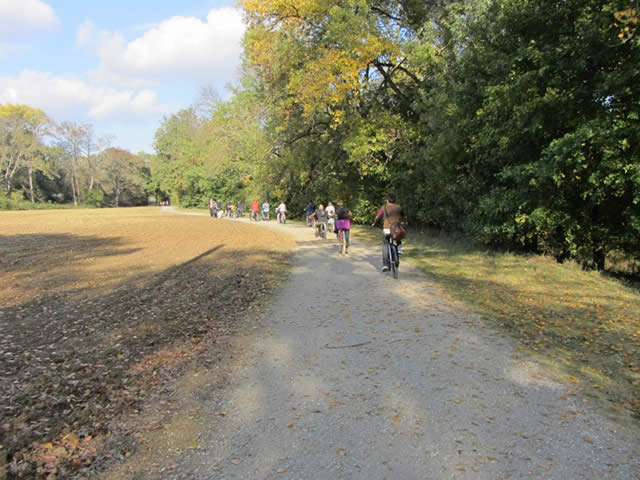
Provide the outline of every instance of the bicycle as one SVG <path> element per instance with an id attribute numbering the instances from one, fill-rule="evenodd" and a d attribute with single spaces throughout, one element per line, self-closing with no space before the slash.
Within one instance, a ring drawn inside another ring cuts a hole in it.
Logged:
<path id="1" fill-rule="evenodd" d="M 258 221 L 260 220 L 260 216 L 257 214 L 259 213 L 252 210 L 250 212 L 250 220 L 254 221 Z"/>
<path id="2" fill-rule="evenodd" d="M 396 279 L 398 278 L 399 259 L 398 249 L 398 245 L 397 241 L 392 238 L 390 234 L 387 235 L 388 243 L 388 251 L 389 265 L 393 278 Z"/>
<path id="3" fill-rule="evenodd" d="M 335 217 L 329 217 L 327 224 L 327 228 L 330 233 L 335 233 L 335 221 L 336 223 Z"/>
<path id="4" fill-rule="evenodd" d="M 281 212 L 277 212 L 278 222 L 281 224 L 286 224 L 286 212 L 280 211 Z"/>
<path id="5" fill-rule="evenodd" d="M 316 220 L 314 215 L 312 214 L 307 216 L 307 226 L 313 228 L 315 228 Z"/>
<path id="6" fill-rule="evenodd" d="M 326 239 L 327 237 L 327 223 L 322 222 L 318 222 L 317 225 L 318 228 L 316 230 L 316 236 L 320 236 L 321 238 Z"/>

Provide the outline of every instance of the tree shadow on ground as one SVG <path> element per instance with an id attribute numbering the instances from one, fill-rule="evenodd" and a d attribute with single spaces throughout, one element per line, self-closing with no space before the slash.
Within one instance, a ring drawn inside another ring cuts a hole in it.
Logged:
<path id="1" fill-rule="evenodd" d="M 122 258 L 140 251 L 142 249 L 129 247 L 126 241 L 120 238 L 109 238 L 90 236 L 80 236 L 65 234 L 26 234 L 24 235 L 0 236 L 0 274 L 9 284 L 5 286 L 5 293 L 13 296 L 13 302 L 20 302 L 23 297 L 32 297 L 43 292 L 61 291 L 70 288 L 80 280 L 101 285 L 117 281 L 123 271 L 115 270 L 108 273 L 103 272 L 93 278 L 87 277 L 85 269 L 104 257 Z"/>
<path id="2" fill-rule="evenodd" d="M 282 273 L 281 266 L 288 262 L 283 253 L 265 248 L 233 249 L 218 245 L 180 264 L 160 272 L 140 271 L 124 280 L 109 292 L 97 288 L 88 292 L 70 288 L 73 277 L 59 289 L 2 309 L 0 313 L 0 416 L 0 442 L 7 450 L 11 464 L 10 475 L 32 475 L 37 467 L 46 472 L 48 468 L 32 449 L 33 443 L 55 442 L 61 435 L 73 432 L 81 439 L 111 432 L 116 418 L 134 411 L 148 393 L 159 389 L 197 355 L 202 339 L 228 335 L 235 327 L 234 321 L 259 297 L 266 296 Z M 73 259 L 128 253 L 129 249 L 119 249 L 119 240 L 88 238 L 57 235 L 15 239 L 36 250 L 42 241 L 59 249 L 73 244 Z M 51 466 L 64 475 L 71 475 L 72 451 L 57 464 Z M 61 253 L 58 257 L 40 257 L 44 264 L 64 265 L 67 257 Z M 35 253 L 33 260 L 34 275 L 38 257 L 45 253 Z M 4 263 L 1 268 L 4 272 L 16 267 Z"/>
<path id="3" fill-rule="evenodd" d="M 18 270 L 27 274 L 30 269 L 34 272 L 41 273 L 44 266 L 51 269 L 66 265 L 72 257 L 75 263 L 98 257 L 127 255 L 140 249 L 125 248 L 126 242 L 120 238 L 109 238 L 90 236 L 81 236 L 66 234 L 24 234 L 7 236 L 0 235 L 0 273 L 10 273 Z"/>
<path id="4" fill-rule="evenodd" d="M 433 280 L 452 291 L 492 323 L 505 329 L 532 353 L 545 363 L 559 370 L 566 380 L 570 379 L 574 386 L 589 395 L 600 399 L 603 405 L 611 406 L 616 415 L 640 417 L 640 337 L 637 333 L 639 325 L 634 313 L 636 309 L 631 305 L 626 305 L 615 296 L 604 293 L 593 295 L 588 298 L 576 297 L 572 294 L 578 286 L 571 279 L 563 280 L 554 279 L 555 291 L 533 292 L 528 288 L 520 289 L 502 282 L 470 278 L 458 273 L 429 269 L 428 274 Z M 619 306 L 613 310 L 610 306 L 615 303 Z M 511 268 L 499 266 L 503 271 Z"/>

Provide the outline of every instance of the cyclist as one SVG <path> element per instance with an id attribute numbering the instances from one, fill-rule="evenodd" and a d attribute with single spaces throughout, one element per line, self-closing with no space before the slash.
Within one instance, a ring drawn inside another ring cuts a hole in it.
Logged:
<path id="1" fill-rule="evenodd" d="M 316 209 L 316 207 L 312 200 L 310 201 L 305 210 L 306 214 L 306 218 L 307 226 L 311 227 L 312 225 L 313 227 L 312 220 L 312 216 Z"/>
<path id="2" fill-rule="evenodd" d="M 390 269 L 389 260 L 388 245 L 391 240 L 390 231 L 390 227 L 392 223 L 397 223 L 402 219 L 406 221 L 405 215 L 401 206 L 397 204 L 395 195 L 389 193 L 387 196 L 385 205 L 380 209 L 378 211 L 372 225 L 373 227 L 382 216 L 384 220 L 383 224 L 382 245 L 382 258 L 383 264 L 381 270 L 382 272 L 386 272 Z M 398 254 L 402 253 L 400 245 L 401 242 L 398 242 Z"/>
<path id="3" fill-rule="evenodd" d="M 227 218 L 231 217 L 232 209 L 232 203 L 231 201 L 227 201 L 226 204 L 226 216 Z"/>
<path id="4" fill-rule="evenodd" d="M 331 233 L 335 233 L 336 212 L 335 208 L 332 203 L 333 202 L 328 202 L 328 204 L 325 210 L 326 210 L 327 215 L 328 219 L 328 226 L 329 230 Z"/>
<path id="5" fill-rule="evenodd" d="M 260 208 L 257 200 L 254 200 L 251 205 L 251 212 L 250 219 L 253 220 L 258 220 L 258 216 Z"/>
<path id="6" fill-rule="evenodd" d="M 267 200 L 265 200 L 265 201 L 262 205 L 262 216 L 263 220 L 269 220 L 269 216 L 270 206 Z"/>
<path id="7" fill-rule="evenodd" d="M 328 216 L 324 208 L 323 204 L 319 204 L 318 208 L 315 211 L 312 215 L 316 220 L 316 227 L 315 225 L 316 234 L 322 235 L 324 230 L 326 236 Z"/>
<path id="8" fill-rule="evenodd" d="M 214 198 L 212 197 L 210 197 L 208 205 L 209 206 L 210 216 L 211 217 L 213 218 L 216 214 L 216 202 Z"/>
<path id="9" fill-rule="evenodd" d="M 244 202 L 240 201 L 239 201 L 237 205 L 237 217 L 242 217 L 244 213 Z"/>
<path id="10" fill-rule="evenodd" d="M 350 244 L 349 236 L 350 226 L 350 222 L 352 213 L 349 209 L 345 208 L 343 202 L 339 201 L 337 204 L 337 208 L 336 212 L 337 222 L 336 227 L 338 231 L 338 235 L 339 241 L 342 235 L 341 245 L 344 241 L 343 249 L 344 253 L 348 253 L 348 248 Z"/>
<path id="11" fill-rule="evenodd" d="M 286 216 L 285 216 L 287 211 L 285 203 L 282 201 L 278 206 L 276 209 L 276 215 L 277 219 L 280 223 L 284 223 Z"/>

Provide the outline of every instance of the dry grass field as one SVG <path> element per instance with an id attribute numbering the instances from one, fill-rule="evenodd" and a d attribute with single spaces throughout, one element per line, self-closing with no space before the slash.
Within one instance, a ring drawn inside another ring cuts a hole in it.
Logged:
<path id="1" fill-rule="evenodd" d="M 237 222 L 218 221 L 203 217 L 160 212 L 156 207 L 131 209 L 0 212 L 0 406 L 0 471 L 6 461 L 9 478 L 30 478 L 37 474 L 47 478 L 64 478 L 90 470 L 104 457 L 129 454 L 108 440 L 121 418 L 136 412 L 143 398 L 173 378 L 198 352 L 203 341 L 234 332 L 236 318 L 286 275 L 288 254 L 295 244 L 289 238 L 266 229 Z"/>

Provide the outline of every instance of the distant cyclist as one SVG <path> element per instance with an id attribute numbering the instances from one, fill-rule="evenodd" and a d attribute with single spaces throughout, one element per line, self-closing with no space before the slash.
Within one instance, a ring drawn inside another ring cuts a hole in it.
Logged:
<path id="1" fill-rule="evenodd" d="M 286 206 L 284 202 L 281 202 L 276 209 L 276 214 L 277 220 L 281 223 L 285 223 L 286 219 L 286 213 L 287 211 Z"/>
<path id="2" fill-rule="evenodd" d="M 257 200 L 254 200 L 251 205 L 250 210 L 251 208 L 250 219 L 252 220 L 256 220 L 256 222 L 259 218 L 258 217 L 260 208 L 259 204 Z"/>
<path id="3" fill-rule="evenodd" d="M 269 220 L 270 204 L 265 199 L 265 201 L 262 205 L 262 216 L 263 220 Z"/>
<path id="4" fill-rule="evenodd" d="M 328 204 L 325 210 L 326 210 L 327 215 L 328 219 L 328 226 L 331 233 L 335 233 L 336 214 L 336 210 L 332 203 L 333 202 L 328 202 Z"/>
<path id="5" fill-rule="evenodd" d="M 312 216 L 316 209 L 316 205 L 311 200 L 306 207 L 305 211 L 306 213 L 306 218 L 307 226 L 312 226 Z"/>
<path id="6" fill-rule="evenodd" d="M 315 211 L 312 215 L 316 218 L 316 225 L 315 227 L 316 233 L 321 235 L 326 236 L 327 226 L 328 220 L 328 216 L 325 209 L 323 204 L 319 204 L 318 208 Z"/>
<path id="7" fill-rule="evenodd" d="M 338 236 L 342 249 L 343 253 L 348 253 L 348 249 L 350 244 L 349 236 L 350 230 L 350 224 L 352 213 L 350 210 L 345 207 L 341 200 L 337 205 L 338 207 L 336 211 L 337 221 L 336 227 L 338 231 Z"/>
<path id="8" fill-rule="evenodd" d="M 389 260 L 388 244 L 391 240 L 390 231 L 391 224 L 399 222 L 406 219 L 405 215 L 401 206 L 396 203 L 396 196 L 388 193 L 385 204 L 377 213 L 373 225 L 374 227 L 381 216 L 384 220 L 383 224 L 382 245 L 382 258 L 383 264 L 381 270 L 382 272 L 386 272 L 390 269 Z M 398 254 L 402 253 L 401 247 L 398 245 Z M 397 243 L 400 245 L 401 241 Z"/>
<path id="9" fill-rule="evenodd" d="M 209 202 L 208 204 L 210 213 L 210 217 L 214 217 L 216 213 L 216 202 L 214 198 L 212 197 L 210 197 Z"/>

